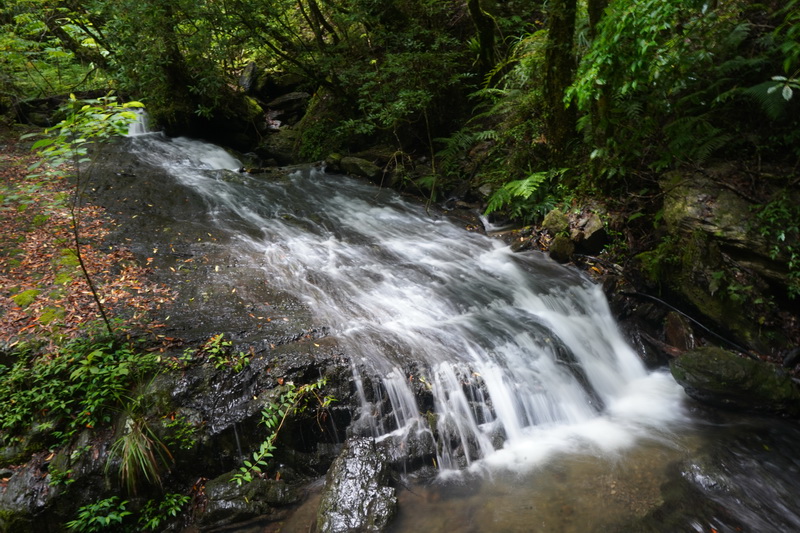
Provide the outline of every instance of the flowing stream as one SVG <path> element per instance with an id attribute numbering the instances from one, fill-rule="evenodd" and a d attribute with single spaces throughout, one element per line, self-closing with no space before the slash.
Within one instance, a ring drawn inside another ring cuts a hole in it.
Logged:
<path id="1" fill-rule="evenodd" d="M 581 275 L 535 252 L 515 253 L 495 239 L 469 231 L 393 193 L 353 179 L 310 168 L 275 178 L 236 172 L 242 163 L 220 148 L 196 141 L 149 134 L 135 137 L 132 146 L 142 160 L 167 169 L 173 178 L 202 196 L 218 230 L 226 232 L 238 257 L 273 286 L 301 301 L 350 356 L 362 406 L 354 422 L 354 432 L 401 441 L 435 436 L 440 483 L 403 492 L 396 531 L 604 531 L 640 519 L 671 503 L 662 488 L 672 482 L 685 484 L 683 492 L 704 494 L 702 510 L 668 531 L 734 531 L 746 519 L 724 517 L 713 509 L 730 505 L 715 500 L 708 473 L 689 458 L 705 449 L 710 434 L 729 427 L 744 428 L 743 421 L 708 421 L 690 411 L 683 392 L 666 371 L 648 372 L 618 330 L 601 290 Z M 795 525 L 796 515 L 782 513 L 786 523 Z M 737 429 L 731 439 L 751 431 Z"/>

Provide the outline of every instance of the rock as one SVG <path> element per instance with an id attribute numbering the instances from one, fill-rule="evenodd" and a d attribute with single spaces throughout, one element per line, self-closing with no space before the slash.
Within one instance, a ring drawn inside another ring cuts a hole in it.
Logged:
<path id="1" fill-rule="evenodd" d="M 549 249 L 549 253 L 551 258 L 560 263 L 565 263 L 571 260 L 571 258 L 575 250 L 575 246 L 568 236 L 560 234 L 555 237 L 551 243 Z"/>
<path id="2" fill-rule="evenodd" d="M 754 223 L 752 204 L 730 190 L 722 187 L 700 174 L 689 176 L 678 174 L 672 174 L 660 185 L 665 192 L 664 207 L 664 221 L 672 234 L 689 234 L 701 232 L 712 236 L 724 250 L 730 256 L 744 267 L 778 283 L 787 283 L 787 271 L 772 257 L 770 244 L 755 228 L 759 226 Z"/>
<path id="3" fill-rule="evenodd" d="M 255 62 L 250 61 L 243 70 L 239 78 L 239 84 L 245 92 L 245 93 L 250 94 L 255 87 L 259 73 L 259 69 Z"/>
<path id="4" fill-rule="evenodd" d="M 357 157 L 347 156 L 340 159 L 339 164 L 342 171 L 348 174 L 355 176 L 363 177 L 374 180 L 380 177 L 382 169 L 370 161 Z"/>
<path id="5" fill-rule="evenodd" d="M 569 229 L 569 220 L 566 214 L 558 209 L 554 209 L 546 215 L 542 223 L 542 228 L 548 231 L 551 235 L 555 236 L 561 233 L 567 232 Z"/>
<path id="6" fill-rule="evenodd" d="M 677 382 L 683 387 L 689 396 L 701 402 L 720 407 L 750 412 L 795 416 L 800 415 L 800 390 L 785 371 L 779 367 L 760 361 L 740 357 L 723 349 L 712 347 L 706 347 L 693 350 L 671 361 L 670 369 Z"/>
<path id="7" fill-rule="evenodd" d="M 295 125 L 303 115 L 308 105 L 310 98 L 310 94 L 305 92 L 292 92 L 280 96 L 267 103 L 265 107 L 271 110 L 270 117 L 274 120 L 279 120 L 282 124 Z"/>
<path id="8" fill-rule="evenodd" d="M 232 481 L 233 472 L 229 472 L 206 483 L 204 491 L 207 500 L 202 513 L 197 517 L 199 524 L 203 527 L 212 527 L 239 522 L 259 516 L 274 515 L 279 508 L 289 506 L 298 502 L 300 498 L 298 491 L 291 486 L 280 480 L 263 479 L 255 479 L 251 482 L 239 485 Z"/>
<path id="9" fill-rule="evenodd" d="M 581 218 L 571 233 L 571 238 L 575 243 L 577 248 L 586 253 L 593 254 L 599 253 L 608 241 L 608 236 L 603 223 L 599 216 L 595 213 L 590 213 Z"/>
<path id="10" fill-rule="evenodd" d="M 664 328 L 666 343 L 682 352 L 690 350 L 695 347 L 695 342 L 693 332 L 688 320 L 680 314 L 673 311 L 668 313 L 664 322 Z"/>
<path id="11" fill-rule="evenodd" d="M 317 529 L 318 533 L 372 532 L 384 531 L 395 514 L 397 503 L 395 489 L 388 485 L 389 473 L 386 452 L 370 438 L 351 438 L 345 443 L 345 447 L 328 472 L 327 479 L 318 510 Z"/>
<path id="12" fill-rule="evenodd" d="M 296 130 L 289 126 L 283 126 L 277 130 L 266 135 L 260 145 L 256 150 L 257 155 L 265 160 L 273 159 L 281 165 L 287 165 L 291 164 L 296 160 L 295 153 L 295 148 L 298 141 L 298 134 Z"/>

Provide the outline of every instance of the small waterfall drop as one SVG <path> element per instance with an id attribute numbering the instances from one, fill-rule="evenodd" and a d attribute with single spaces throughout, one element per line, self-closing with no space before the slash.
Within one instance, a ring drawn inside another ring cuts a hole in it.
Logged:
<path id="1" fill-rule="evenodd" d="M 598 449 L 608 452 L 659 432 L 661 426 L 682 420 L 682 392 L 667 374 L 647 372 L 618 330 L 601 290 L 576 272 L 558 265 L 538 253 L 515 253 L 494 239 L 464 230 L 443 218 L 433 217 L 396 194 L 343 176 L 332 176 L 312 168 L 273 180 L 231 171 L 242 163 L 219 147 L 187 139 L 140 136 L 133 143 L 141 158 L 167 169 L 179 182 L 204 196 L 217 225 L 231 234 L 240 256 L 275 286 L 304 302 L 349 354 L 362 405 L 354 430 L 378 438 L 405 438 L 417 432 L 429 432 L 436 440 L 439 467 L 448 469 L 494 465 L 518 468 L 565 449 Z"/>
<path id="2" fill-rule="evenodd" d="M 147 113 L 144 109 L 138 108 L 133 108 L 132 110 L 136 115 L 137 119 L 129 124 L 128 131 L 128 136 L 136 136 L 150 133 L 149 124 L 149 118 Z"/>

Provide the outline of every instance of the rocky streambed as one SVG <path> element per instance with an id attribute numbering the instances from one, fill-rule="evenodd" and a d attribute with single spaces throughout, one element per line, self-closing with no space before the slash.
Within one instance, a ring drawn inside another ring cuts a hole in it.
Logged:
<path id="1" fill-rule="evenodd" d="M 798 426 L 791 422 L 755 419 L 709 410 L 688 400 L 666 372 L 641 372 L 622 393 L 604 391 L 601 383 L 591 381 L 605 369 L 585 367 L 559 339 L 575 333 L 549 334 L 537 320 L 528 319 L 526 330 L 537 332 L 539 343 L 553 343 L 558 380 L 566 376 L 592 415 L 566 425 L 570 415 L 557 414 L 565 402 L 555 403 L 515 440 L 512 426 L 493 430 L 492 421 L 502 420 L 501 396 L 492 396 L 491 365 L 452 375 L 469 411 L 478 413 L 474 437 L 461 438 L 470 431 L 456 415 L 449 418 L 437 393 L 445 377 L 420 360 L 401 359 L 391 380 L 354 347 L 361 344 L 394 352 L 419 350 L 406 336 L 370 330 L 354 344 L 351 331 L 313 307 L 329 305 L 325 293 L 305 299 L 262 267 L 268 253 L 249 244 L 270 234 L 263 222 L 248 224 L 253 214 L 243 208 L 222 227 L 217 222 L 228 215 L 197 189 L 175 180 L 168 168 L 148 162 L 139 149 L 125 144 L 111 155 L 98 158 L 87 194 L 119 220 L 107 245 L 130 248 L 142 263 L 150 265 L 154 279 L 175 290 L 174 302 L 150 318 L 161 324 L 162 358 L 176 362 L 174 369 L 141 386 L 139 394 L 147 400 L 138 414 L 162 441 L 171 443 L 159 484 L 146 484 L 133 494 L 110 485 L 107 467 L 111 446 L 132 424 L 129 414 L 120 414 L 107 432 L 85 431 L 62 449 L 38 453 L 24 465 L 5 470 L 8 481 L 0 496 L 0 526 L 5 532 L 61 531 L 77 509 L 114 496 L 127 500 L 134 517 L 143 515 L 148 500 L 163 501 L 164 495 L 183 495 L 187 501 L 174 516 L 165 516 L 158 529 L 168 531 L 552 531 L 638 531 L 786 529 L 800 524 L 792 493 L 796 486 Z M 261 474 L 240 485 L 233 479 L 269 435 L 262 412 L 268 405 L 280 405 L 287 392 L 327 379 L 320 393 L 337 399 L 323 410 L 313 401 L 285 421 Z M 498 289 L 459 285 L 445 276 L 439 255 L 424 256 L 419 261 L 436 267 L 428 271 L 409 263 L 410 279 L 353 260 L 339 265 L 373 281 L 389 279 L 397 286 L 414 277 L 432 280 L 415 301 L 422 310 L 440 285 L 476 300 Z M 405 250 L 380 248 L 393 234 L 376 239 L 345 232 L 299 207 L 270 215 L 286 232 L 319 224 L 330 233 L 304 252 L 311 257 L 337 239 L 401 262 Z M 563 292 L 587 282 L 546 260 L 524 264 L 527 275 Z M 302 170 L 273 167 L 254 177 L 229 170 L 214 173 L 214 181 L 225 184 L 256 179 L 279 185 L 260 195 L 279 194 L 291 174 Z M 186 350 L 202 347 L 215 337 L 230 342 L 221 365 L 208 356 L 186 362 Z M 369 207 L 369 223 L 391 228 L 396 222 L 386 217 L 394 200 L 375 187 L 376 207 Z M 507 266 L 488 251 L 464 264 L 490 269 L 499 277 Z M 294 268 L 291 277 L 319 282 L 327 273 Z M 520 329 L 495 346 L 496 351 L 519 341 Z M 444 256 L 457 259 L 462 251 L 455 243 Z M 70 483 L 58 483 L 55 473 L 69 471 Z M 425 237 L 411 246 L 413 253 L 426 247 Z M 225 157 L 209 146 L 203 157 Z M 402 316 L 387 316 L 386 323 L 395 326 Z M 482 445 L 498 453 L 481 457 Z M 277 260 L 293 264 L 279 249 Z M 408 414 L 399 412 L 403 405 L 415 405 Z M 631 324 L 633 342 L 642 334 Z"/>

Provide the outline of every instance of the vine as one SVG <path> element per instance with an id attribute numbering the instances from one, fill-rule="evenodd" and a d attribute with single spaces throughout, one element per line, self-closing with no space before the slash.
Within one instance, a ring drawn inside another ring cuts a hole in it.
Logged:
<path id="1" fill-rule="evenodd" d="M 320 391 L 327 383 L 327 378 L 321 378 L 317 381 L 297 387 L 291 382 L 286 383 L 283 391 L 278 400 L 265 405 L 261 413 L 261 421 L 267 428 L 269 433 L 266 439 L 260 443 L 259 449 L 252 454 L 252 460 L 244 460 L 243 465 L 231 480 L 239 485 L 253 481 L 254 477 L 263 475 L 276 448 L 275 442 L 281 430 L 290 416 L 304 412 L 307 408 L 309 399 L 316 400 L 318 410 L 324 410 L 336 399 L 331 396 L 321 396 Z"/>

